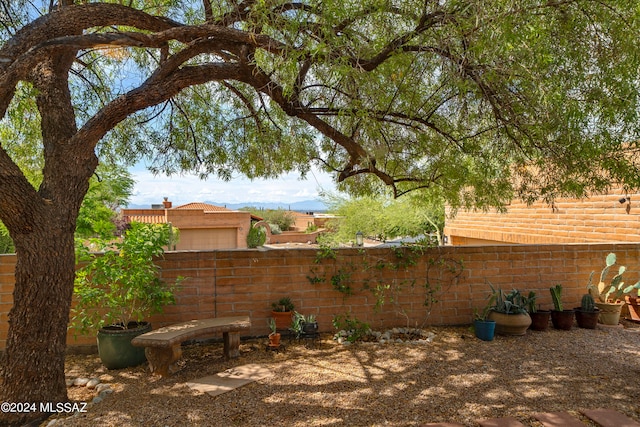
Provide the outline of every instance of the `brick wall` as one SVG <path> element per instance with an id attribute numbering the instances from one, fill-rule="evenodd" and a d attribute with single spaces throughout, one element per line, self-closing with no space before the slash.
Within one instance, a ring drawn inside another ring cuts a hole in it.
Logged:
<path id="1" fill-rule="evenodd" d="M 627 281 L 636 280 L 640 277 L 640 247 L 636 244 L 593 244 L 589 245 L 530 245 L 447 247 L 434 249 L 420 258 L 414 267 L 393 270 L 390 266 L 396 265 L 394 250 L 377 248 L 363 250 L 347 249 L 338 251 L 337 260 L 325 259 L 316 264 L 317 251 L 313 249 L 241 250 L 167 253 L 161 263 L 164 278 L 172 278 L 180 275 L 188 277 L 177 297 L 179 304 L 165 308 L 165 313 L 150 319 L 155 327 L 198 318 L 249 315 L 253 324 L 248 336 L 266 335 L 271 303 L 283 296 L 290 296 L 299 312 L 317 315 L 321 331 L 333 331 L 331 320 L 335 315 L 349 313 L 377 328 L 409 324 L 466 324 L 472 321 L 474 308 L 483 308 L 488 294 L 488 281 L 507 290 L 514 287 L 522 291 L 536 290 L 543 308 L 551 308 L 550 286 L 561 282 L 565 289 L 563 300 L 567 307 L 578 306 L 591 270 L 601 270 L 606 254 L 613 251 L 618 254 L 618 263 L 628 267 Z M 2 255 L 0 259 L 0 348 L 5 348 L 8 313 L 12 303 L 14 255 Z M 423 284 L 427 276 L 433 285 L 441 284 L 446 288 L 428 315 Z M 463 260 L 465 270 L 455 284 L 448 270 L 431 264 L 429 260 Z M 345 282 L 354 292 L 348 297 L 333 288 L 330 278 L 339 274 L 350 277 Z M 96 343 L 93 337 L 75 337 L 70 332 L 68 344 L 75 345 Z M 384 304 L 377 311 L 375 291 L 389 286 Z M 308 277 L 326 277 L 324 282 L 312 284 Z"/>
<path id="2" fill-rule="evenodd" d="M 619 242 L 640 242 L 640 193 L 626 194 L 619 188 L 605 195 L 596 195 L 586 199 L 577 199 L 561 198 L 556 200 L 553 206 L 541 202 L 528 205 L 519 201 L 513 201 L 508 207 L 505 213 L 460 210 L 454 218 L 447 218 L 444 233 L 452 245 L 486 244 L 493 245 L 501 243 L 540 244 Z M 628 195 L 630 202 L 620 203 L 620 199 Z"/>

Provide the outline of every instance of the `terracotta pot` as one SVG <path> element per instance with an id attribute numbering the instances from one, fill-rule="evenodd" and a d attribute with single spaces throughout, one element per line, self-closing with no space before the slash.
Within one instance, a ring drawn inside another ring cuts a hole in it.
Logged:
<path id="1" fill-rule="evenodd" d="M 597 325 L 600 312 L 597 308 L 596 311 L 583 311 L 581 307 L 575 308 L 575 315 L 577 323 L 580 328 L 595 329 Z"/>
<path id="2" fill-rule="evenodd" d="M 279 333 L 273 333 L 269 334 L 269 346 L 272 347 L 278 347 L 280 346 L 281 334 Z"/>
<path id="3" fill-rule="evenodd" d="M 604 303 L 596 301 L 595 303 L 598 308 L 600 312 L 599 323 L 606 325 L 618 325 L 620 317 L 621 310 L 624 303 L 622 301 L 614 303 Z"/>
<path id="4" fill-rule="evenodd" d="M 564 330 L 569 330 L 572 328 L 574 320 L 574 310 L 565 310 L 561 311 L 553 310 L 551 312 L 551 317 L 552 323 L 555 329 Z"/>
<path id="5" fill-rule="evenodd" d="M 285 312 L 281 312 L 271 311 L 271 315 L 274 319 L 276 323 L 276 328 L 279 330 L 284 330 L 288 329 L 291 325 L 292 321 L 292 311 Z"/>
<path id="6" fill-rule="evenodd" d="M 499 335 L 525 335 L 528 328 L 532 322 L 528 313 L 512 314 L 507 314 L 491 311 L 488 316 L 488 319 L 496 321 L 495 333 Z"/>
<path id="7" fill-rule="evenodd" d="M 640 323 L 640 297 L 630 296 L 625 296 L 625 299 L 627 306 L 629 314 L 629 319 Z"/>
<path id="8" fill-rule="evenodd" d="M 538 331 L 543 331 L 548 329 L 551 312 L 548 310 L 539 310 L 533 313 L 529 313 L 532 321 L 530 329 Z"/>

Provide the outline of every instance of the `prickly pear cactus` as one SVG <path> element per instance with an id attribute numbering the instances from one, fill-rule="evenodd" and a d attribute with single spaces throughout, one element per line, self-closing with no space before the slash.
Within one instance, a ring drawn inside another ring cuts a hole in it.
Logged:
<path id="1" fill-rule="evenodd" d="M 618 272 L 612 279 L 610 284 L 605 283 L 606 277 L 609 270 L 616 262 L 616 257 L 615 253 L 610 253 L 606 258 L 606 264 L 600 275 L 600 280 L 597 285 L 593 284 L 592 280 L 595 272 L 592 272 L 589 279 L 587 287 L 590 295 L 595 299 L 597 298 L 601 303 L 611 302 L 615 302 L 622 299 L 624 295 L 630 293 L 631 291 L 640 289 L 640 280 L 633 285 L 625 286 L 622 275 L 626 270 L 626 266 L 620 266 Z"/>

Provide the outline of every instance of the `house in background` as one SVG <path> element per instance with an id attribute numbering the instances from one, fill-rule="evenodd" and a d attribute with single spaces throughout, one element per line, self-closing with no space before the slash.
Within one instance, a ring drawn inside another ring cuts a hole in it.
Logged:
<path id="1" fill-rule="evenodd" d="M 268 233 L 267 244 L 315 244 L 320 233 L 324 231 L 324 227 L 328 219 L 333 217 L 325 214 L 319 215 L 309 212 L 303 213 L 294 211 L 288 211 L 286 212 L 295 220 L 290 229 L 279 234 L 272 234 L 270 229 Z"/>
<path id="2" fill-rule="evenodd" d="M 445 221 L 444 234 L 447 245 L 480 245 L 525 244 L 591 243 L 618 242 L 640 242 L 640 193 L 627 194 L 620 188 L 603 195 L 595 195 L 586 199 L 557 199 L 552 206 L 542 202 L 529 205 L 519 201 L 511 202 L 506 213 L 459 210 L 455 217 L 449 218 L 449 210 Z"/>
<path id="3" fill-rule="evenodd" d="M 152 209 L 122 209 L 122 215 L 126 221 L 134 221 L 146 223 L 168 223 L 179 230 L 179 240 L 175 248 L 177 250 L 202 250 L 247 248 L 247 234 L 252 225 L 252 220 L 260 220 L 261 218 L 254 217 L 248 212 L 231 210 L 224 207 L 216 206 L 204 203 L 191 203 L 172 208 L 172 202 L 166 200 L 160 205 L 152 205 Z"/>

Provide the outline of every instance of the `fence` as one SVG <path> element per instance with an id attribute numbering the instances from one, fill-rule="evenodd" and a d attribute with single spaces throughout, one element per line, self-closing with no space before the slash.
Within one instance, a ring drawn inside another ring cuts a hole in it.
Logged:
<path id="1" fill-rule="evenodd" d="M 298 312 L 317 315 L 321 331 L 333 331 L 332 320 L 336 315 L 346 314 L 379 328 L 403 325 L 418 326 L 472 323 L 474 309 L 485 306 L 489 289 L 488 282 L 507 290 L 536 291 L 542 308 L 552 307 L 549 287 L 557 282 L 564 285 L 563 301 L 568 308 L 579 305 L 590 271 L 602 269 L 605 256 L 610 252 L 617 252 L 619 264 L 628 266 L 627 280 L 635 282 L 640 276 L 640 247 L 636 244 L 621 244 L 478 246 L 432 248 L 421 254 L 389 248 L 341 249 L 334 252 L 323 252 L 313 249 L 238 250 L 168 252 L 160 263 L 164 278 L 187 277 L 177 297 L 177 304 L 165 308 L 165 312 L 150 319 L 155 327 L 200 318 L 249 315 L 253 324 L 248 336 L 266 335 L 271 303 L 284 296 L 290 296 Z M 0 259 L 0 349 L 5 347 L 8 325 L 8 315 L 12 302 L 15 255 L 2 255 Z M 96 343 L 94 337 L 74 337 L 71 331 L 67 342 L 70 346 Z M 460 272 L 459 261 L 464 266 Z"/>

